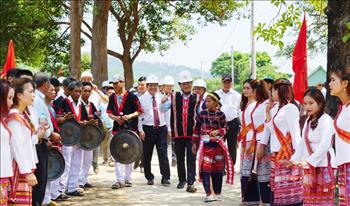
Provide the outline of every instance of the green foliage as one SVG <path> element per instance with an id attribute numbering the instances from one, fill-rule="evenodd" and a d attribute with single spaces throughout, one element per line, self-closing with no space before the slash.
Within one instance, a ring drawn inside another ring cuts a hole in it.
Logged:
<path id="1" fill-rule="evenodd" d="M 236 90 L 241 90 L 243 81 L 250 78 L 250 59 L 249 61 L 250 55 L 247 53 L 243 53 L 236 51 L 234 53 L 234 82 Z M 290 77 L 288 75 L 283 73 L 279 72 L 277 67 L 272 65 L 271 58 L 267 52 L 256 52 L 257 72 L 257 78 L 261 79 L 267 76 L 269 76 L 275 79 L 282 78 L 282 77 L 286 78 Z M 220 77 L 224 74 L 231 74 L 231 57 L 230 53 L 223 53 L 212 63 L 212 67 L 210 71 L 214 77 Z M 215 79 L 211 82 L 209 82 L 212 86 L 216 88 L 218 84 Z"/>
<path id="2" fill-rule="evenodd" d="M 274 18 L 268 23 L 263 23 L 261 22 L 256 26 L 254 34 L 259 38 L 272 44 L 278 46 L 280 49 L 276 56 L 284 56 L 290 58 L 296 41 L 303 17 L 304 13 L 306 14 L 307 22 L 308 50 L 310 55 L 314 55 L 317 53 L 326 49 L 328 32 L 327 31 L 327 19 L 324 12 L 327 5 L 327 0 L 292 1 L 278 0 L 272 0 L 271 3 L 278 8 L 278 12 Z M 290 37 L 294 41 L 286 41 L 286 37 Z"/>
<path id="3" fill-rule="evenodd" d="M 5 0 L 0 2 L 0 8 L 1 6 L 0 14 L 1 18 L 0 25 L 0 31 L 1 35 L 0 40 L 0 64 L 3 66 L 7 52 L 7 46 L 10 39 L 14 40 L 16 58 L 17 62 L 36 67 L 40 67 L 42 63 L 45 59 L 53 50 L 58 49 L 67 44 L 67 39 L 65 35 L 60 35 L 60 29 L 58 21 L 63 16 L 62 8 L 58 6 L 63 0 L 38 0 L 34 1 L 28 0 L 19 0 L 15 1 L 9 0 Z"/>
<path id="4" fill-rule="evenodd" d="M 348 31 L 347 34 L 342 37 L 342 40 L 345 44 L 350 38 L 350 21 L 349 24 L 348 22 L 346 26 Z"/>
<path id="5" fill-rule="evenodd" d="M 221 88 L 221 78 L 217 77 L 217 78 L 206 79 L 207 89 L 208 92 L 214 92 Z"/>

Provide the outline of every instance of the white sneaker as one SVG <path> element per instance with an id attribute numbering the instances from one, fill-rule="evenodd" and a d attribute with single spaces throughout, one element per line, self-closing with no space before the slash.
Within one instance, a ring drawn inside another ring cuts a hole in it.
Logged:
<path id="1" fill-rule="evenodd" d="M 216 201 L 222 201 L 222 196 L 220 195 L 215 195 L 216 199 Z"/>
<path id="2" fill-rule="evenodd" d="M 208 196 L 206 196 L 205 201 L 206 202 L 212 202 L 217 200 L 214 196 L 210 195 Z"/>

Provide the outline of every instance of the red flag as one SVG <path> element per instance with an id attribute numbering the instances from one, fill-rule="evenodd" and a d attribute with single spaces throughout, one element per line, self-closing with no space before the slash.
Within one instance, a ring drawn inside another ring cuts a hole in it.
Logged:
<path id="1" fill-rule="evenodd" d="M 6 75 L 9 70 L 16 67 L 15 58 L 14 45 L 12 40 L 10 40 L 8 48 L 8 51 L 5 63 L 1 72 L 1 78 L 5 78 Z"/>
<path id="2" fill-rule="evenodd" d="M 307 46 L 306 25 L 306 18 L 304 13 L 304 18 L 302 24 L 296 44 L 293 53 L 293 70 L 295 75 L 294 77 L 293 88 L 296 100 L 303 104 L 303 96 L 308 87 L 307 70 Z"/>

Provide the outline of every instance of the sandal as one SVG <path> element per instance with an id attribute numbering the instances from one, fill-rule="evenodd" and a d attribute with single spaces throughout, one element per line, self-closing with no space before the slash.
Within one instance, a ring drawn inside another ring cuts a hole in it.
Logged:
<path id="1" fill-rule="evenodd" d="M 112 189 L 120 189 L 121 188 L 121 184 L 118 182 L 117 182 L 112 185 Z"/>

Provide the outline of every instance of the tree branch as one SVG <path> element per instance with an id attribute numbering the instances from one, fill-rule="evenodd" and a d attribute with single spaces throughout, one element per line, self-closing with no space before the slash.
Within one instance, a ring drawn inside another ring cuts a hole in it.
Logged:
<path id="1" fill-rule="evenodd" d="M 121 0 L 117 0 L 118 4 L 119 2 L 120 7 L 124 14 L 127 14 L 128 13 L 123 2 Z"/>
<path id="2" fill-rule="evenodd" d="M 121 61 L 123 56 L 119 53 L 114 51 L 113 51 L 109 49 L 107 49 L 107 54 L 108 54 L 115 57 L 120 59 Z"/>
<path id="3" fill-rule="evenodd" d="M 138 5 L 138 1 L 134 2 L 131 2 L 130 5 L 132 8 L 133 9 L 129 8 L 133 11 L 132 12 L 134 18 L 132 24 L 132 25 L 131 24 L 131 20 L 128 25 L 130 25 L 132 26 L 128 30 L 129 30 L 129 34 L 127 40 L 127 47 L 130 48 L 131 48 L 132 43 L 138 28 L 139 24 L 139 20 Z"/>
<path id="4" fill-rule="evenodd" d="M 110 10 L 111 13 L 117 20 L 119 23 L 121 21 L 121 17 L 119 15 L 115 10 L 113 6 L 111 5 L 109 10 Z"/>
<path id="5" fill-rule="evenodd" d="M 91 34 L 90 34 L 82 29 L 81 28 L 81 33 L 82 33 L 91 40 L 92 40 L 92 38 Z"/>
<path id="6" fill-rule="evenodd" d="M 88 28 L 91 33 L 92 33 L 92 27 L 84 20 L 82 20 L 82 23 Z"/>

